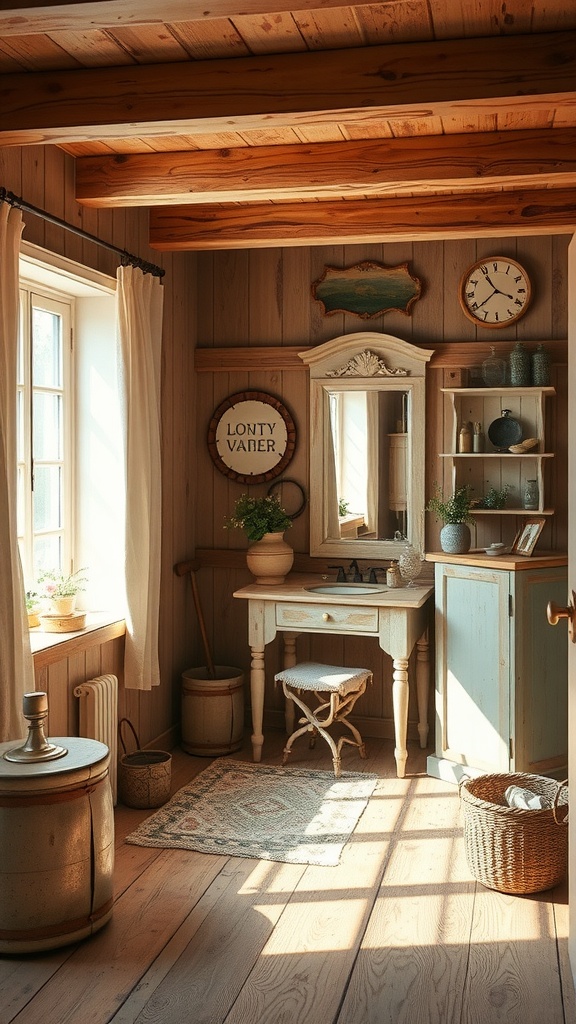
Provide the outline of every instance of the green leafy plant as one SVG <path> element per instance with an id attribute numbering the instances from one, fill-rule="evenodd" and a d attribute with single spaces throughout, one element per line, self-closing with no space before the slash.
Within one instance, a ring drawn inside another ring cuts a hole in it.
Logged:
<path id="1" fill-rule="evenodd" d="M 40 573 L 37 582 L 38 590 L 37 595 L 42 598 L 54 598 L 74 596 L 81 591 L 85 590 L 85 586 L 87 578 L 79 575 L 87 570 L 79 568 L 76 572 L 66 576 L 61 573 L 54 570 L 45 570 Z"/>
<path id="2" fill-rule="evenodd" d="M 340 498 L 338 502 L 338 514 L 342 517 L 347 515 L 349 508 L 349 502 L 345 501 L 344 499 Z"/>
<path id="3" fill-rule="evenodd" d="M 31 590 L 26 592 L 25 600 L 26 602 L 26 608 L 28 612 L 32 612 L 39 606 L 40 600 L 39 595 L 34 591 Z"/>
<path id="4" fill-rule="evenodd" d="M 445 499 L 439 489 L 429 500 L 425 510 L 431 511 L 445 524 L 468 523 L 474 522 L 471 510 L 473 503 L 471 496 L 471 487 L 467 485 L 457 489 L 453 494 Z"/>
<path id="5" fill-rule="evenodd" d="M 225 520 L 224 528 L 239 528 L 244 529 L 250 542 L 261 540 L 264 535 L 268 533 L 283 532 L 292 526 L 292 521 L 280 504 L 278 498 L 274 495 L 258 498 L 253 497 L 243 494 L 236 502 L 233 515 Z"/>
<path id="6" fill-rule="evenodd" d="M 504 509 L 507 497 L 510 490 L 510 485 L 506 484 L 500 489 L 493 487 L 490 488 L 482 500 L 481 508 L 489 509 Z"/>

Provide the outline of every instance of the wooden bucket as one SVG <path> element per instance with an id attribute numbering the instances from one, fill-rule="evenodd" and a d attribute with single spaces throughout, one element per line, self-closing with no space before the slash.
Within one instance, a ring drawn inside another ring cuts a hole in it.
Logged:
<path id="1" fill-rule="evenodd" d="M 171 769 L 172 755 L 166 751 L 141 748 L 137 733 L 129 719 L 123 718 L 119 720 L 118 730 L 120 742 L 125 754 L 120 758 L 118 768 L 118 791 L 120 800 L 128 807 L 137 808 L 153 808 L 161 806 L 169 799 L 171 784 Z M 125 723 L 132 732 L 137 749 L 131 753 L 127 753 L 122 733 L 122 727 Z"/>
<path id="2" fill-rule="evenodd" d="M 188 753 L 203 756 L 212 756 L 231 753 L 241 748 L 243 742 L 244 720 L 244 673 L 237 667 L 214 665 L 215 678 L 211 677 L 207 667 L 190 668 L 182 674 L 181 726 L 182 730 L 181 746 Z"/>

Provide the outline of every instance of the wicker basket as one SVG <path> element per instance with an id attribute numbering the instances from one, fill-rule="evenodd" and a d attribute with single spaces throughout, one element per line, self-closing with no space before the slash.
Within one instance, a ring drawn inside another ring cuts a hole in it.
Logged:
<path id="1" fill-rule="evenodd" d="M 464 779 L 460 785 L 460 795 L 464 810 L 464 836 L 467 863 L 475 878 L 488 888 L 511 894 L 527 894 L 549 889 L 560 883 L 564 877 L 567 869 L 568 830 L 566 823 L 568 811 L 568 790 L 565 783 L 537 775 L 518 773 L 514 774 L 488 774 L 472 779 Z M 550 808 L 539 810 L 527 810 L 509 807 L 505 801 L 504 793 L 510 785 L 516 785 L 546 798 L 551 804 Z"/>
<path id="2" fill-rule="evenodd" d="M 120 742 L 125 753 L 119 760 L 118 771 L 118 793 L 121 801 L 127 806 L 134 808 L 152 808 L 159 807 L 167 801 L 170 794 L 172 757 L 170 753 L 160 750 L 141 750 L 137 733 L 129 719 L 123 718 L 119 720 L 118 730 Z M 130 729 L 138 749 L 132 753 L 127 753 L 122 733 L 122 727 L 125 723 Z"/>

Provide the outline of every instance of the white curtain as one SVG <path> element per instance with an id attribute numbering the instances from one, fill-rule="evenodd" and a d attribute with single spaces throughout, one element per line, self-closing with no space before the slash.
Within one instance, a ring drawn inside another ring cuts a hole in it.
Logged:
<path id="1" fill-rule="evenodd" d="M 22 695 L 35 689 L 34 671 L 30 645 L 23 580 L 17 537 L 16 415 L 17 360 L 19 293 L 19 249 L 23 225 L 21 212 L 4 203 L 0 203 L 0 741 L 19 739 L 27 733 L 22 707 Z"/>
<path id="2" fill-rule="evenodd" d="M 158 278 L 133 267 L 119 267 L 117 274 L 117 315 L 121 355 L 120 375 L 123 385 L 123 404 L 126 486 L 126 534 L 125 538 L 126 618 L 127 628 L 124 673 L 124 683 L 127 688 L 147 690 L 159 683 L 158 636 L 161 554 L 161 434 L 160 386 L 163 288 Z"/>

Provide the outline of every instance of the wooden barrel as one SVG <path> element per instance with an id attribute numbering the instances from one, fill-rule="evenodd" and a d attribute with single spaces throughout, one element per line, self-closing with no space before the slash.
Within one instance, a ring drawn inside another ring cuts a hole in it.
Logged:
<path id="1" fill-rule="evenodd" d="M 16 763 L 5 760 L 4 754 L 15 747 L 14 741 L 0 744 L 0 953 L 14 954 L 47 950 L 78 941 L 99 930 L 111 918 L 113 903 L 114 832 L 113 804 L 109 773 L 109 751 L 106 745 L 95 740 L 79 738 L 51 738 L 50 742 L 66 748 L 68 753 L 58 759 L 31 763 Z"/>
<path id="2" fill-rule="evenodd" d="M 244 715 L 244 675 L 241 669 L 228 666 L 214 665 L 215 679 L 210 676 L 207 667 L 190 668 L 182 674 L 182 733 L 181 746 L 187 753 L 203 756 L 211 756 L 230 753 L 241 748 L 243 741 Z"/>

